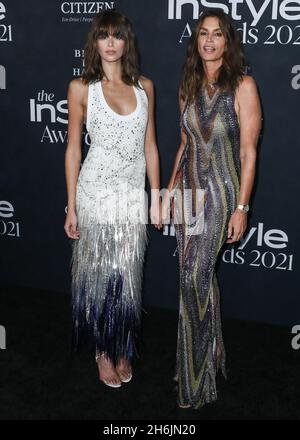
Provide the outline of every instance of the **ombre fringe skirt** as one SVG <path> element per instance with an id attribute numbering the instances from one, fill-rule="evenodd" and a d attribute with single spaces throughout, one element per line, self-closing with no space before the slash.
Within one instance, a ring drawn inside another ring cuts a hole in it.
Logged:
<path id="1" fill-rule="evenodd" d="M 141 296 L 144 256 L 148 240 L 147 225 L 142 223 L 116 223 L 98 224 L 91 216 L 90 210 L 79 209 L 78 224 L 80 232 L 80 238 L 72 241 L 71 275 L 72 305 L 72 347 L 75 352 L 83 345 L 93 349 L 95 353 L 104 353 L 116 365 L 120 358 L 132 359 L 137 351 L 137 342 L 141 318 Z"/>

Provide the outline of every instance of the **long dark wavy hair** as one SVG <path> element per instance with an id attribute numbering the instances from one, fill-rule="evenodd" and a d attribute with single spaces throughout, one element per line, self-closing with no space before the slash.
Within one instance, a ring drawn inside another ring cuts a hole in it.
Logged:
<path id="1" fill-rule="evenodd" d="M 203 63 L 198 51 L 198 39 L 199 33 L 204 21 L 208 17 L 216 17 L 219 21 L 220 28 L 225 38 L 225 50 L 223 56 L 223 62 L 218 73 L 217 82 L 221 89 L 234 91 L 238 85 L 246 71 L 246 62 L 243 50 L 238 33 L 235 29 L 229 16 L 222 11 L 224 10 L 213 9 L 215 10 L 207 10 L 201 15 L 188 43 L 186 59 L 183 69 L 183 75 L 180 89 L 182 98 L 193 102 L 195 98 L 199 93 L 206 80 Z"/>
<path id="2" fill-rule="evenodd" d="M 82 76 L 83 83 L 86 84 L 100 80 L 102 80 L 105 75 L 100 56 L 97 49 L 97 39 L 102 35 L 106 33 L 119 36 L 117 37 L 125 40 L 124 52 L 122 58 L 122 79 L 125 84 L 139 86 L 138 82 L 140 75 L 138 60 L 138 54 L 135 35 L 131 24 L 127 17 L 115 9 L 110 10 L 102 11 L 95 16 L 88 34 L 84 52 L 85 56 L 85 67 Z"/>

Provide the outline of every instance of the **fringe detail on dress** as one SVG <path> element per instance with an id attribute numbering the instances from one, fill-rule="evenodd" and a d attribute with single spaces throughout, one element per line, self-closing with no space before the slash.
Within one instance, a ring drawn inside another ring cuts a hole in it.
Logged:
<path id="1" fill-rule="evenodd" d="M 80 233 L 80 238 L 72 243 L 71 273 L 72 277 L 72 320 L 73 324 L 72 335 L 72 346 L 75 351 L 84 344 L 95 350 L 105 353 L 110 360 L 116 365 L 121 357 L 131 359 L 137 351 L 136 341 L 141 319 L 141 295 L 144 255 L 148 240 L 147 224 L 116 223 L 96 224 L 95 219 L 91 217 L 91 210 L 81 209 L 78 221 Z"/>

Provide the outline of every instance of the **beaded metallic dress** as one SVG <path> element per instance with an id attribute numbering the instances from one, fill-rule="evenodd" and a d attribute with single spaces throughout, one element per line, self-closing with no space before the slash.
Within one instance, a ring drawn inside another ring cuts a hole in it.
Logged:
<path id="1" fill-rule="evenodd" d="M 223 91 L 217 85 L 204 87 L 195 101 L 186 104 L 182 116 L 182 127 L 187 135 L 187 142 L 178 167 L 174 187 L 182 197 L 174 196 L 174 214 L 177 219 L 183 216 L 184 221 L 175 225 L 179 256 L 180 276 L 180 306 L 178 328 L 176 368 L 176 376 L 178 380 L 178 404 L 198 408 L 217 399 L 216 374 L 220 367 L 226 378 L 225 361 L 225 352 L 222 335 L 220 311 L 220 299 L 218 283 L 215 271 L 215 265 L 219 252 L 227 237 L 227 227 L 230 217 L 237 205 L 240 188 L 240 128 L 234 105 L 234 93 Z M 187 217 L 192 220 L 186 222 Z"/>
<path id="2" fill-rule="evenodd" d="M 112 110 L 106 102 L 101 82 L 89 83 L 86 126 L 92 142 L 79 174 L 76 191 L 76 209 L 80 238 L 73 241 L 71 265 L 72 287 L 73 346 L 75 350 L 84 343 L 93 348 L 96 353 L 103 352 L 116 364 L 119 358 L 124 357 L 131 360 L 136 350 L 136 340 L 140 322 L 141 304 L 141 289 L 144 253 L 147 242 L 147 207 L 145 193 L 145 171 L 144 140 L 148 117 L 148 100 L 144 89 L 133 87 L 137 103 L 135 111 L 128 115 L 120 115 Z"/>

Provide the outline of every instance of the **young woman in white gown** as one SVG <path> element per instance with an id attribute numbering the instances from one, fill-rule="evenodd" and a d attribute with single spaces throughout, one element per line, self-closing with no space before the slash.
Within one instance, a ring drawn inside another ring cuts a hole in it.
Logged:
<path id="1" fill-rule="evenodd" d="M 155 195 L 159 189 L 159 160 L 155 137 L 154 116 L 154 95 L 152 82 L 139 74 L 134 34 L 130 23 L 124 15 L 114 10 L 98 13 L 92 24 L 85 48 L 85 68 L 82 77 L 70 81 L 68 92 L 68 142 L 65 158 L 66 177 L 68 196 L 68 210 L 65 223 L 65 230 L 73 245 L 71 262 L 72 290 L 73 344 L 75 349 L 84 342 L 91 345 L 96 352 L 100 380 L 110 387 L 120 387 L 122 383 L 130 381 L 132 374 L 132 362 L 135 353 L 141 313 L 141 289 L 144 254 L 147 242 L 148 204 L 145 195 L 145 176 L 147 172 L 152 195 L 150 214 L 151 222 L 160 229 L 159 202 Z M 81 168 L 81 148 L 82 130 L 84 121 L 91 140 L 90 148 Z"/>

